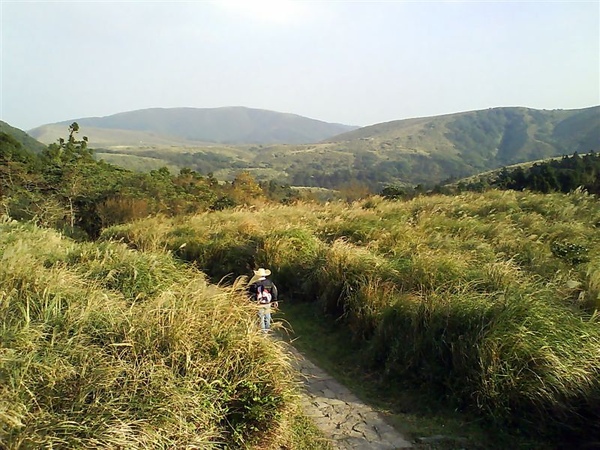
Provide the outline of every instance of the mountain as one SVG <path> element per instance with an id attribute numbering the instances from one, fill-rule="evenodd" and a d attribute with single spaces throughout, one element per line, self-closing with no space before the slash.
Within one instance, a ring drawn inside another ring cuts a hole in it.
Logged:
<path id="1" fill-rule="evenodd" d="M 20 129 L 14 127 L 5 122 L 0 121 L 0 133 L 5 133 L 12 136 L 16 140 L 21 143 L 22 147 L 29 150 L 35 153 L 40 153 L 46 146 L 29 135 L 24 131 Z"/>
<path id="2" fill-rule="evenodd" d="M 168 142 L 177 145 L 192 145 L 214 143 L 235 145 L 240 144 L 270 144 L 283 143 L 298 144 L 316 142 L 358 128 L 353 126 L 323 122 L 293 114 L 241 107 L 224 107 L 220 108 L 154 108 L 120 113 L 104 117 L 95 117 L 81 118 L 42 126 L 29 131 L 30 135 L 44 142 L 55 142 L 57 136 L 61 136 L 72 122 L 77 122 L 89 140 L 91 147 L 139 144 L 141 142 L 148 145 L 162 145 Z"/>
<path id="3" fill-rule="evenodd" d="M 484 169 L 534 160 L 576 152 L 584 153 L 600 147 L 600 105 L 590 108 L 571 110 L 540 110 L 516 107 L 506 107 L 429 117 L 388 122 L 358 129 L 331 138 L 326 141 L 353 147 L 379 149 L 391 149 L 403 153 L 419 153 L 430 156 L 443 155 L 451 159 L 459 159 L 476 169 Z"/>
<path id="4" fill-rule="evenodd" d="M 363 179 L 379 184 L 391 181 L 410 184 L 425 184 L 438 183 L 449 178 L 460 178 L 508 165 L 559 156 L 600 150 L 600 106 L 571 110 L 540 110 L 518 107 L 506 107 L 387 122 L 357 129 L 325 140 L 320 145 L 320 150 L 315 148 L 308 164 L 333 173 L 342 169 L 353 171 L 358 178 L 358 172 L 365 172 Z M 318 156 L 321 149 L 329 160 L 335 152 L 339 155 L 337 164 L 326 169 Z"/>
<path id="5" fill-rule="evenodd" d="M 504 107 L 388 122 L 351 130 L 347 126 L 327 124 L 298 116 L 244 108 L 219 108 L 211 110 L 198 110 L 190 108 L 156 109 L 125 113 L 98 119 L 80 119 L 81 134 L 90 137 L 90 146 L 97 149 L 97 157 L 132 170 L 165 166 L 175 170 L 186 167 L 204 174 L 211 172 L 219 179 L 231 179 L 241 170 L 249 170 L 259 180 L 276 180 L 298 186 L 340 187 L 357 181 L 378 189 L 386 184 L 429 185 L 469 176 L 510 165 L 560 156 L 600 150 L 600 106 L 569 110 L 541 110 L 519 107 Z M 345 128 L 343 133 L 306 144 L 283 139 L 286 136 L 306 136 L 308 125 L 323 129 Z M 33 136 L 44 142 L 55 142 L 59 136 L 65 136 L 70 122 L 62 122 L 47 139 L 32 131 Z M 282 139 L 272 144 L 238 144 L 250 141 L 261 133 Z M 106 128 L 118 125 L 127 129 Z M 184 135 L 183 129 L 193 130 Z"/>

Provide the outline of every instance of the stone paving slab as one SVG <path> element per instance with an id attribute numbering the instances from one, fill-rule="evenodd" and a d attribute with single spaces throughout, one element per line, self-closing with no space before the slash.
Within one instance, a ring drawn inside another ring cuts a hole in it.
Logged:
<path id="1" fill-rule="evenodd" d="M 316 425 L 332 442 L 335 448 L 339 450 L 394 450 L 412 447 L 411 443 L 395 429 L 385 422 L 382 416 L 362 402 L 345 387 L 324 371 L 308 360 L 290 345 L 288 345 L 293 362 L 299 373 L 299 382 L 303 388 L 304 395 L 302 401 L 306 415 L 310 417 Z"/>

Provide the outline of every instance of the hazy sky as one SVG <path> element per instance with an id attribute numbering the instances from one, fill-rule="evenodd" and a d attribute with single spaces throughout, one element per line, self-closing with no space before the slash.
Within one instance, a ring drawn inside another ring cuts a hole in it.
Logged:
<path id="1" fill-rule="evenodd" d="M 24 130 L 48 123 L 154 107 L 199 107 L 243 106 L 297 114 L 319 120 L 362 126 L 388 121 L 503 106 L 521 106 L 543 109 L 572 109 L 600 104 L 600 1 L 519 1 L 437 2 L 263 1 L 61 1 L 1 1 L 1 120 Z"/>

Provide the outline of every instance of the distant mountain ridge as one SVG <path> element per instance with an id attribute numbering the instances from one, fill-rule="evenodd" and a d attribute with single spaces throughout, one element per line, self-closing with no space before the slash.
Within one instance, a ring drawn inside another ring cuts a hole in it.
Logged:
<path id="1" fill-rule="evenodd" d="M 479 170 L 488 170 L 506 165 L 542 159 L 576 152 L 583 153 L 600 150 L 600 105 L 588 108 L 569 110 L 541 110 L 519 107 L 504 107 L 421 118 L 408 119 L 377 124 L 355 130 L 327 139 L 326 142 L 347 148 L 410 155 L 417 155 L 421 158 L 446 159 L 448 163 L 455 162 L 471 172 Z"/>
<path id="2" fill-rule="evenodd" d="M 29 131 L 30 135 L 44 142 L 53 141 L 49 138 L 56 135 L 57 127 L 63 129 L 73 122 L 77 122 L 89 137 L 91 147 L 95 145 L 95 132 L 99 135 L 99 140 L 105 145 L 119 145 L 121 139 L 133 140 L 131 132 L 136 133 L 134 139 L 152 141 L 156 138 L 178 142 L 203 143 L 214 143 L 234 145 L 245 144 L 276 144 L 280 143 L 299 144 L 317 142 L 359 127 L 320 121 L 293 114 L 242 107 L 222 107 L 220 108 L 154 108 L 125 112 L 103 117 L 87 117 L 41 126 Z M 112 143 L 110 137 L 111 131 L 115 135 Z"/>
<path id="3" fill-rule="evenodd" d="M 539 110 L 521 107 L 504 107 L 388 122 L 361 128 L 335 136 L 316 144 L 304 145 L 272 145 L 257 149 L 254 158 L 246 161 L 248 167 L 261 179 L 277 178 L 298 186 L 314 186 L 334 188 L 351 182 L 362 182 L 376 189 L 389 184 L 412 185 L 433 185 L 514 164 L 577 153 L 600 152 L 600 106 L 570 110 Z M 232 172 L 224 162 L 219 168 L 230 177 Z"/>
<path id="4" fill-rule="evenodd" d="M 214 173 L 219 179 L 232 179 L 239 170 L 250 170 L 258 180 L 277 180 L 297 186 L 314 186 L 334 188 L 355 181 L 378 187 L 390 184 L 429 185 L 469 176 L 506 166 L 577 153 L 600 152 L 600 106 L 569 110 L 539 110 L 521 107 L 503 107 L 387 122 L 361 128 L 338 125 L 325 128 L 331 132 L 342 127 L 344 132 L 328 136 L 318 141 L 314 133 L 312 143 L 297 143 L 285 140 L 286 136 L 307 136 L 306 126 L 312 132 L 317 121 L 317 129 L 322 129 L 325 123 L 290 114 L 236 107 L 197 111 L 193 108 L 160 109 L 156 108 L 98 118 L 79 119 L 81 134 L 90 137 L 90 147 L 96 149 L 98 157 L 131 170 L 166 166 L 175 171 L 185 167 L 203 174 Z M 66 135 L 71 120 L 40 128 L 29 132 L 41 142 L 50 143 Z M 264 130 L 270 138 L 279 137 L 283 142 L 258 144 L 250 142 Z M 130 129 L 103 128 L 119 125 Z M 203 141 L 190 141 L 201 136 Z M 184 133 L 191 128 L 195 134 Z"/>

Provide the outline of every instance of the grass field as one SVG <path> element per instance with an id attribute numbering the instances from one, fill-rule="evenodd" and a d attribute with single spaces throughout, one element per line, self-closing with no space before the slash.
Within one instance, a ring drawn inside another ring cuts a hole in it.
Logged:
<path id="1" fill-rule="evenodd" d="M 76 243 L 55 232 L 5 220 L 0 225 L 0 312 L 2 316 L 0 368 L 0 441 L 12 448 L 138 448 L 175 447 L 200 448 L 318 448 L 319 435 L 299 411 L 289 363 L 279 347 L 257 333 L 254 312 L 243 294 L 240 278 L 258 267 L 269 267 L 281 292 L 282 316 L 302 347 L 327 368 L 352 379 L 357 393 L 375 404 L 413 436 L 438 434 L 446 426 L 457 439 L 468 433 L 471 448 L 489 448 L 490 435 L 501 448 L 504 442 L 520 442 L 523 448 L 554 448 L 559 443 L 576 447 L 600 442 L 600 208 L 596 198 L 579 191 L 569 195 L 490 191 L 449 196 L 420 197 L 397 203 L 374 197 L 359 202 L 301 203 L 285 206 L 268 205 L 169 218 L 153 217 L 106 229 L 97 243 Z M 466 445 L 460 438 L 448 445 Z"/>
<path id="2" fill-rule="evenodd" d="M 388 202 L 376 197 L 357 203 L 304 204 L 219 212 L 172 220 L 158 218 L 107 230 L 104 238 L 121 239 L 137 248 L 165 248 L 207 273 L 214 280 L 230 280 L 259 266 L 271 267 L 288 303 L 308 302 L 333 324 L 343 325 L 360 351 L 365 371 L 377 374 L 383 386 L 406 385 L 429 392 L 445 406 L 478 415 L 486 425 L 525 435 L 577 441 L 598 438 L 600 387 L 600 329 L 598 321 L 600 282 L 599 206 L 596 198 L 581 192 L 565 195 L 490 191 L 482 194 L 421 197 L 405 202 Z M 294 326 L 293 315 L 286 318 Z"/>
<path id="3" fill-rule="evenodd" d="M 287 354 L 278 344 L 264 337 L 256 325 L 255 312 L 247 300 L 242 283 L 223 288 L 208 283 L 204 275 L 161 252 L 133 251 L 120 243 L 76 243 L 52 231 L 8 221 L 0 223 L 0 406 L 0 447 L 7 450 L 49 448 L 88 449 L 92 448 L 135 449 L 177 448 L 198 449 L 279 448 L 317 449 L 321 438 L 316 428 L 300 413 L 298 396 Z"/>

